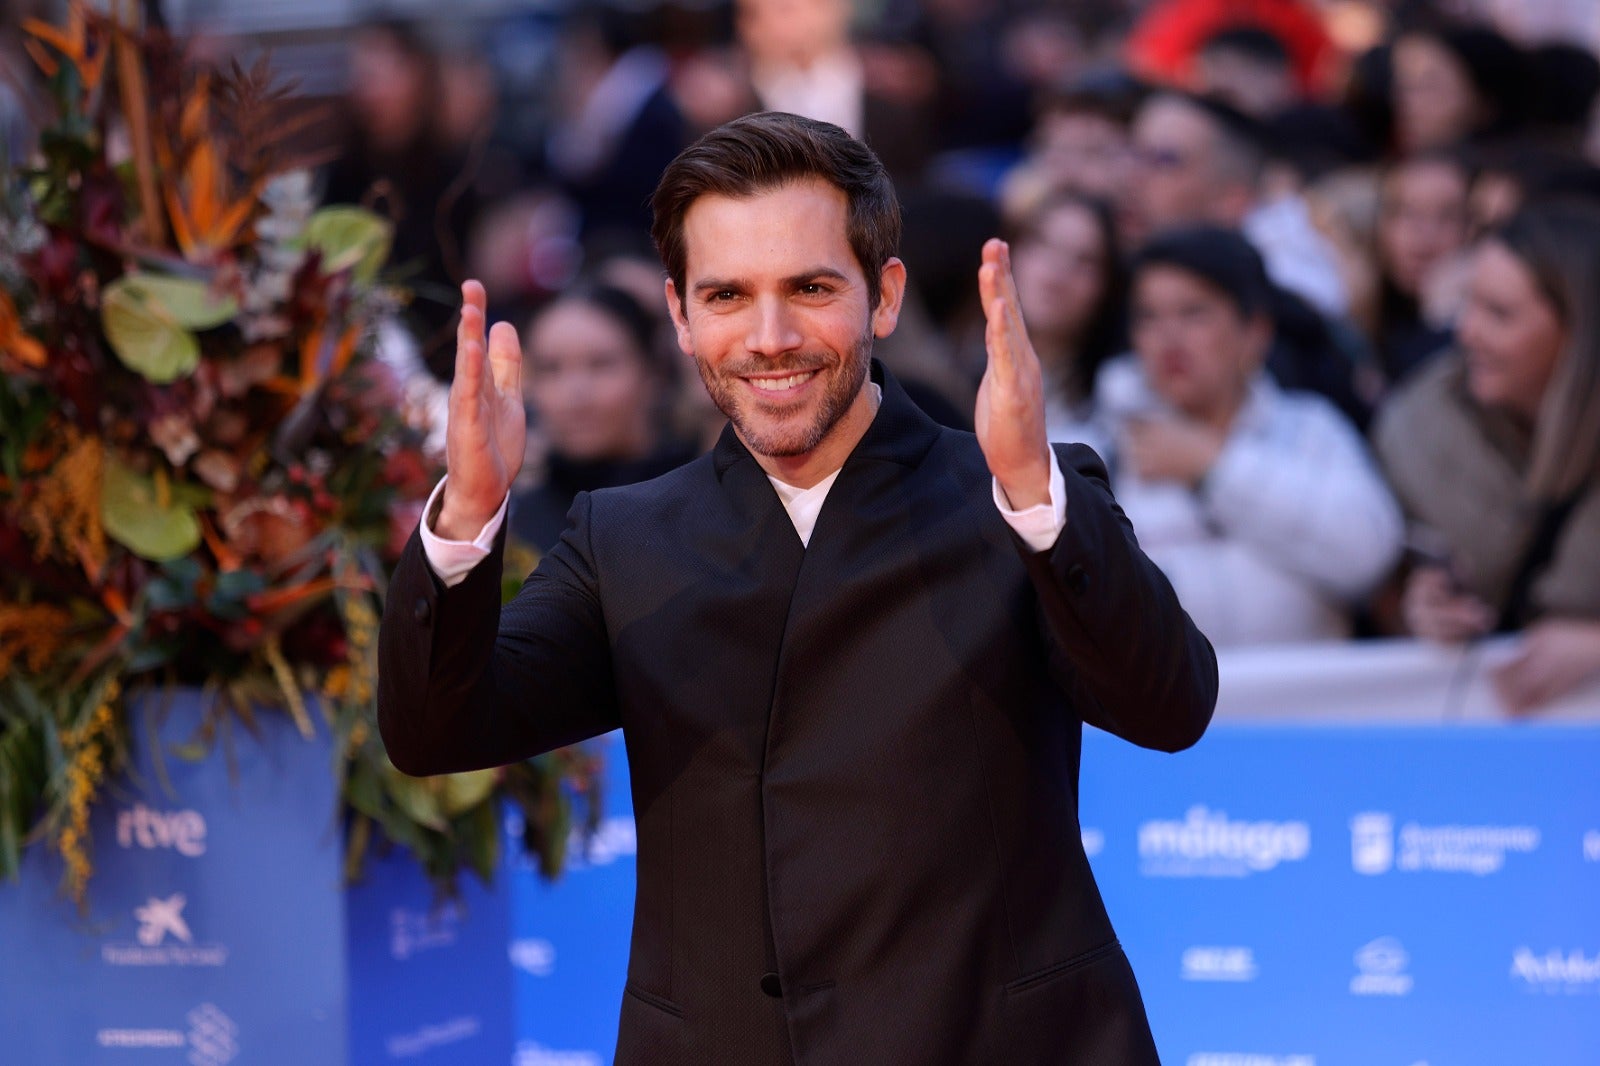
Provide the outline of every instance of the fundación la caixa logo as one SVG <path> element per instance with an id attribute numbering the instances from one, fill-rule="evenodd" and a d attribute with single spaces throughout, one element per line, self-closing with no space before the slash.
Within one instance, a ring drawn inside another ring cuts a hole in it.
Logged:
<path id="1" fill-rule="evenodd" d="M 1224 812 L 1197 805 L 1189 808 L 1182 821 L 1153 820 L 1142 823 L 1137 831 L 1141 874 L 1153 877 L 1243 877 L 1272 870 L 1283 863 L 1304 861 L 1310 852 L 1310 827 L 1305 821 L 1249 821 L 1232 819 Z"/>
<path id="2" fill-rule="evenodd" d="M 1426 871 L 1483 876 L 1501 871 L 1509 855 L 1533 853 L 1540 846 L 1541 834 L 1537 827 L 1521 825 L 1450 825 L 1427 826 L 1407 821 L 1396 830 L 1392 813 L 1370 811 L 1357 814 L 1350 819 L 1352 867 L 1358 873 L 1374 877 L 1395 870 L 1406 872 Z"/>
<path id="3" fill-rule="evenodd" d="M 185 893 L 175 893 L 166 897 L 149 897 L 144 904 L 133 909 L 132 916 L 136 924 L 135 942 L 109 941 L 101 946 L 102 961 L 113 966 L 193 966 L 218 967 L 227 963 L 228 947 L 215 943 L 197 943 L 184 912 L 188 902 Z"/>

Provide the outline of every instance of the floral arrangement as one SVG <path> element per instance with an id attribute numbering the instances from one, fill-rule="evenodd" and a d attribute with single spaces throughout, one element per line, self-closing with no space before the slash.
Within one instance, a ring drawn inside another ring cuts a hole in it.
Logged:
<path id="1" fill-rule="evenodd" d="M 577 749 L 497 771 L 417 781 L 393 770 L 374 731 L 375 643 L 386 575 L 438 473 L 393 376 L 374 353 L 374 332 L 405 296 L 382 278 L 391 233 L 387 221 L 358 207 L 317 208 L 311 176 L 284 153 L 300 122 L 264 66 L 211 71 L 188 61 L 175 41 L 74 4 L 64 27 L 28 21 L 29 49 L 47 77 L 56 115 L 33 161 L 8 168 L 0 182 L 0 807 L 0 877 L 16 878 L 24 849 L 42 843 L 64 859 L 64 892 L 82 906 L 92 871 L 88 813 L 127 755 L 129 697 L 175 684 L 202 685 L 210 696 L 204 728 L 178 755 L 203 758 L 215 738 L 266 713 L 287 713 L 308 737 L 319 715 L 336 738 L 347 817 L 346 872 L 355 877 L 375 838 L 408 848 L 443 885 L 466 866 L 488 879 L 497 860 L 500 806 L 508 799 L 522 806 L 527 840 L 548 875 L 559 867 L 578 800 L 597 818 L 594 758 Z"/>

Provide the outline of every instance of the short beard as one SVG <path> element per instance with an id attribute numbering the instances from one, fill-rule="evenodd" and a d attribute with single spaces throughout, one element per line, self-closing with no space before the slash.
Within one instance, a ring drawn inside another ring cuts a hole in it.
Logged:
<path id="1" fill-rule="evenodd" d="M 736 392 L 728 380 L 757 368 L 751 365 L 734 365 L 716 372 L 697 354 L 696 363 L 702 380 L 714 404 L 728 418 L 747 447 L 754 453 L 773 458 L 791 458 L 807 454 L 819 446 L 842 418 L 861 392 L 869 371 L 873 337 L 869 329 L 860 336 L 848 354 L 846 363 L 830 384 L 814 417 L 809 424 L 797 427 L 780 426 L 766 431 L 745 415 L 738 402 Z M 827 373 L 828 367 L 817 368 L 802 357 L 786 365 L 782 362 L 759 364 L 762 373 L 818 369 L 818 373 Z"/>

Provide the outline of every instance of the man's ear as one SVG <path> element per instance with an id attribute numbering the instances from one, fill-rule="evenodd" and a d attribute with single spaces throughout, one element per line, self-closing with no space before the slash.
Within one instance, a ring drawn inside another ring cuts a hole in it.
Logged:
<path id="1" fill-rule="evenodd" d="M 684 355 L 694 357 L 694 348 L 684 305 L 678 294 L 673 280 L 669 277 L 665 282 L 665 298 L 680 349 Z"/>
<path id="2" fill-rule="evenodd" d="M 881 339 L 889 336 L 896 328 L 904 297 L 907 278 L 906 268 L 900 258 L 892 257 L 884 263 L 879 280 L 879 301 L 872 315 L 872 328 L 874 336 Z"/>

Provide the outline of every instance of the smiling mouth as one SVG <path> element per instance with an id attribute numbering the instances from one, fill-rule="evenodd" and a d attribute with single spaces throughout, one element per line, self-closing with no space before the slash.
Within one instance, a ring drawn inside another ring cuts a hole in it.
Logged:
<path id="1" fill-rule="evenodd" d="M 744 379 L 750 385 L 760 391 L 772 393 L 784 392 L 804 384 L 817 374 L 818 370 L 810 370 L 778 378 L 760 378 L 748 377 Z"/>

